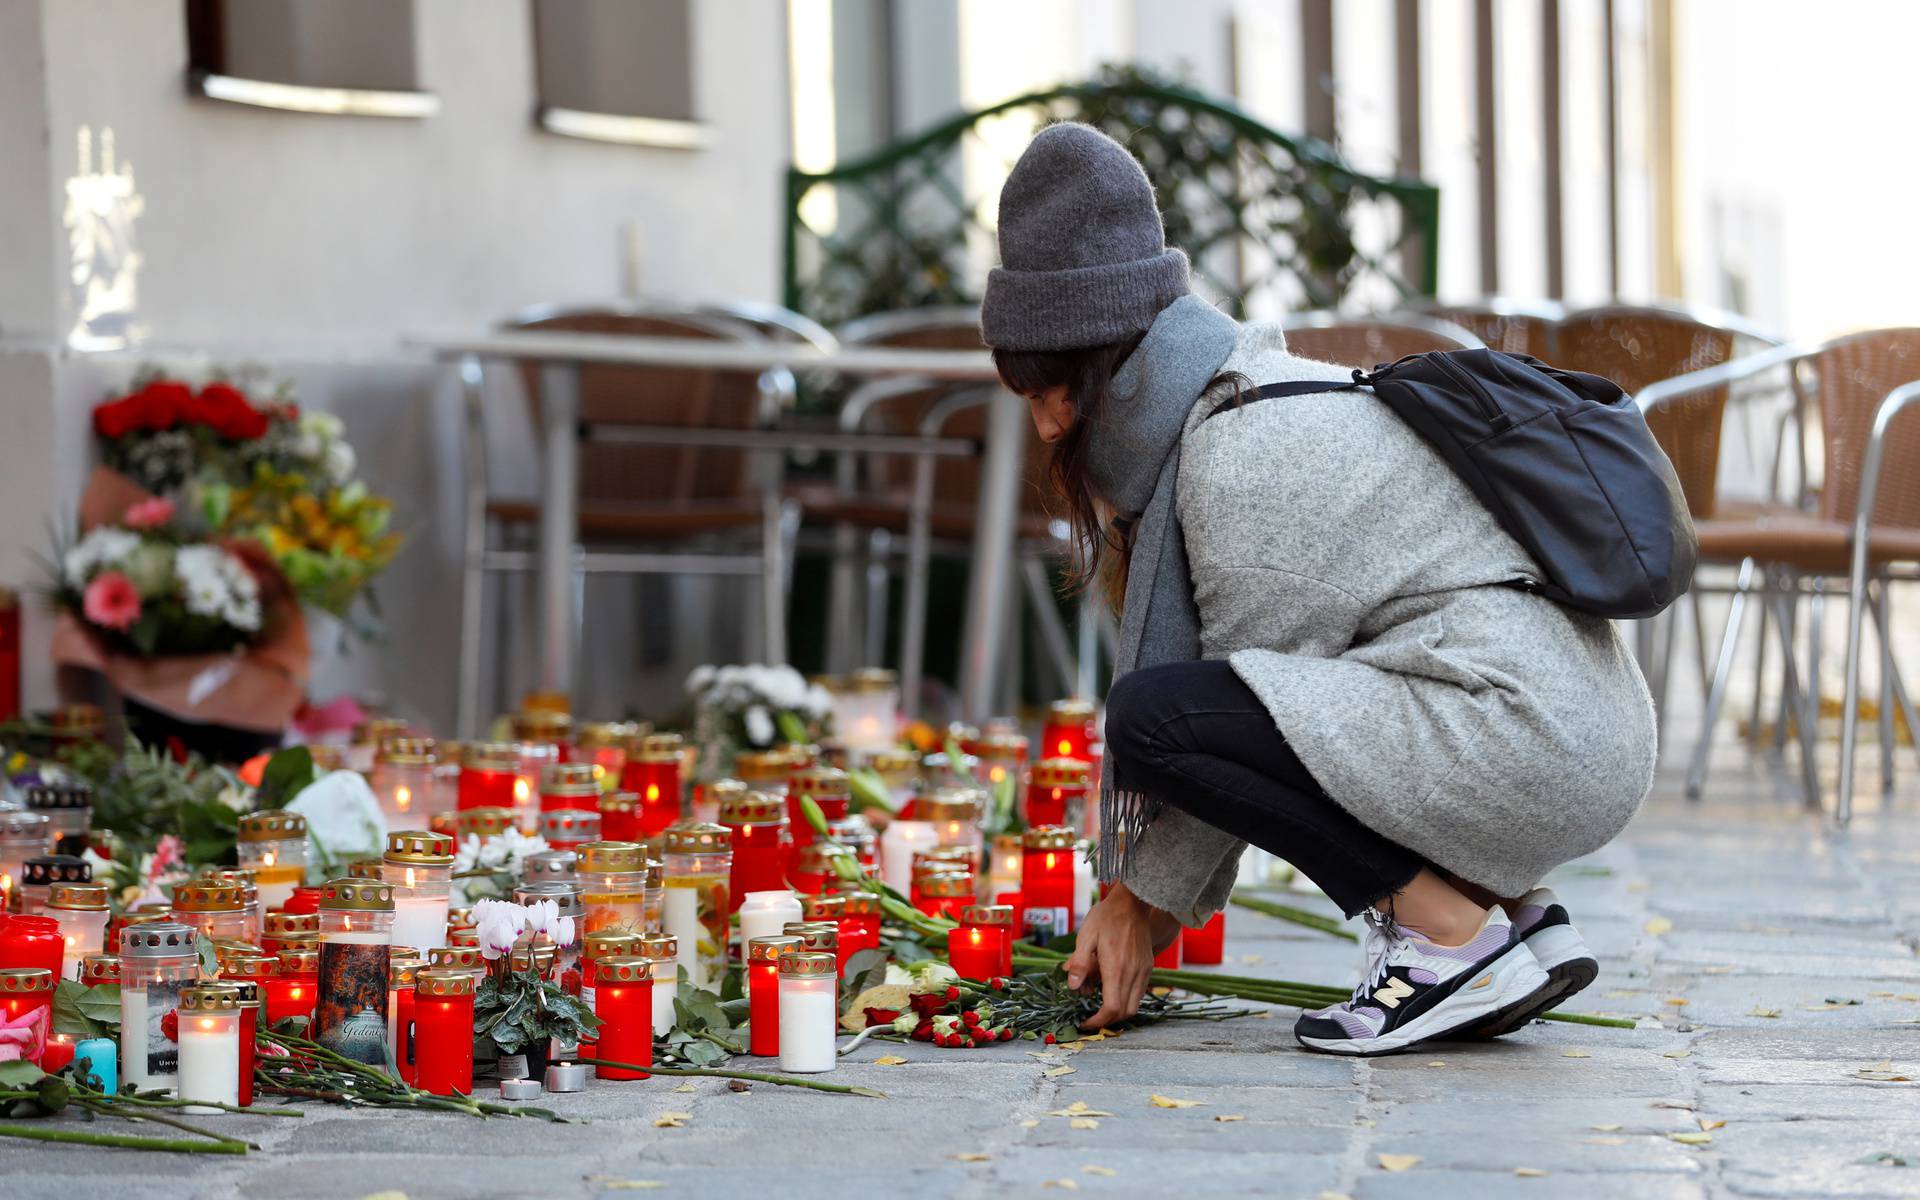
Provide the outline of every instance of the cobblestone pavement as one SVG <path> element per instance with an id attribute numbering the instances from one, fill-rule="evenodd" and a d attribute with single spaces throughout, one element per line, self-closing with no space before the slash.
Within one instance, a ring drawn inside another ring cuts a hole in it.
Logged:
<path id="1" fill-rule="evenodd" d="M 885 1046 L 857 1050 L 837 1078 L 885 1089 L 890 1101 L 835 1097 L 764 1086 L 736 1094 L 718 1080 L 601 1085 L 553 1106 L 590 1122 L 567 1126 L 312 1109 L 306 1119 L 205 1119 L 258 1140 L 264 1151 L 232 1160 L 0 1142 L 0 1195 L 19 1200 L 69 1196 L 298 1197 L 591 1197 L 658 1189 L 669 1195 L 1008 1197 L 1053 1189 L 1105 1195 L 1323 1197 L 1553 1197 L 1888 1196 L 1920 1193 L 1920 1086 L 1901 1077 L 1920 1070 L 1920 811 L 1914 786 L 1882 816 L 1870 766 L 1868 810 L 1843 834 L 1800 812 L 1772 775 L 1727 749 L 1703 805 L 1685 805 L 1670 777 L 1624 839 L 1552 879 L 1603 961 L 1603 974 L 1575 1007 L 1643 1019 L 1635 1031 L 1540 1023 L 1494 1045 L 1447 1045 L 1359 1063 L 1309 1054 L 1292 1043 L 1290 1009 L 1259 1019 L 1165 1025 L 1040 1058 L 1030 1042 L 971 1052 Z M 1357 956 L 1351 945 L 1236 909 L 1230 920 L 1229 971 L 1349 984 Z M 1078 1102 L 1104 1114 L 1082 1129 L 1057 1113 Z M 1154 1093 L 1199 1104 L 1174 1110 L 1151 1105 Z M 654 1126 L 667 1112 L 689 1113 L 681 1129 Z M 907 1065 L 873 1065 L 883 1052 L 908 1057 Z"/>

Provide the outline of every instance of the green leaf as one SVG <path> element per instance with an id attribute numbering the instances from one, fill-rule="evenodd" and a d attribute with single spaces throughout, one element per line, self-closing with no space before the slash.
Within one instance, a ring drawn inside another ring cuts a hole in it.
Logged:
<path id="1" fill-rule="evenodd" d="M 277 808 L 289 801 L 318 777 L 310 751 L 305 746 L 296 746 L 278 752 L 269 761 L 264 770 L 257 801 L 262 808 Z"/>
<path id="2" fill-rule="evenodd" d="M 205 934 L 196 934 L 195 941 L 196 952 L 202 979 L 217 979 L 219 975 L 218 957 L 211 940 Z"/>
<path id="3" fill-rule="evenodd" d="M 52 1006 L 52 1032 L 67 1036 L 76 1042 L 106 1036 L 106 1030 L 86 1011 L 87 994 L 92 990 L 77 981 L 63 980 L 57 985 Z"/>
<path id="4" fill-rule="evenodd" d="M 725 1061 L 730 1057 L 725 1050 L 709 1041 L 699 1040 L 688 1045 L 685 1050 L 685 1056 L 693 1065 L 706 1067 L 713 1066 Z"/>
<path id="5" fill-rule="evenodd" d="M 46 1075 L 38 1066 L 24 1060 L 17 1060 L 10 1062 L 0 1063 L 0 1087 L 17 1088 L 35 1084 Z"/>
<path id="6" fill-rule="evenodd" d="M 844 983 L 840 990 L 840 1013 L 845 1015 L 858 997 L 872 987 L 880 985 L 885 980 L 888 957 L 885 951 L 877 948 L 862 949 L 848 959 L 844 973 Z"/>

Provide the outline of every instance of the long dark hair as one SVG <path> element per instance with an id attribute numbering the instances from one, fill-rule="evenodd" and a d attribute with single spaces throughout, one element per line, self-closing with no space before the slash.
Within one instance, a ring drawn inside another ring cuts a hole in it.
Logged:
<path id="1" fill-rule="evenodd" d="M 1111 522 L 1103 515 L 1108 506 L 1091 479 L 1090 437 L 1110 398 L 1113 376 L 1144 338 L 1143 334 L 1107 345 L 1063 351 L 993 350 L 994 363 L 1005 386 L 1020 396 L 1030 396 L 1064 385 L 1073 417 L 1066 434 L 1053 444 L 1048 473 L 1058 499 L 1065 505 L 1075 541 L 1081 551 L 1067 576 L 1069 590 L 1082 593 L 1098 579 L 1106 599 L 1117 614 L 1123 606 L 1135 514 L 1118 514 Z M 1250 382 L 1235 374 L 1222 374 L 1209 383 L 1208 392 L 1232 390 L 1221 397 L 1236 403 Z"/>

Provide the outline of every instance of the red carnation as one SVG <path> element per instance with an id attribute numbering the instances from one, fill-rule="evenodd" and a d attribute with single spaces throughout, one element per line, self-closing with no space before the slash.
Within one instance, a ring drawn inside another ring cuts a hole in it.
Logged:
<path id="1" fill-rule="evenodd" d="M 868 1026 L 889 1025 L 900 1016 L 900 1010 L 889 1010 L 869 1007 L 864 1009 L 864 1012 Z"/>
<path id="2" fill-rule="evenodd" d="M 1056 1044 L 1057 1040 L 1055 1034 L 1048 1032 L 1050 1033 L 1045 1034 L 1043 1039 L 1045 1044 Z"/>
<path id="3" fill-rule="evenodd" d="M 161 1030 L 164 1036 L 170 1041 L 178 1042 L 178 1017 L 177 1010 L 169 1010 L 163 1017 L 161 1024 Z"/>
<path id="4" fill-rule="evenodd" d="M 959 1000 L 961 995 L 960 987 L 954 986 L 949 986 L 945 994 L 946 1001 L 950 1002 Z"/>

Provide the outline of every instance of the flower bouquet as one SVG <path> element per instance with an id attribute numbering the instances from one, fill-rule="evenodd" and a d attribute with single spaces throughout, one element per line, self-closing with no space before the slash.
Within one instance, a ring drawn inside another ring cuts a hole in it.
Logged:
<path id="1" fill-rule="evenodd" d="M 475 930 L 488 972 L 476 991 L 474 1023 L 475 1035 L 491 1042 L 501 1056 L 526 1055 L 530 1069 L 537 1059 L 543 1067 L 550 1044 L 577 1045 L 602 1024 L 585 1003 L 542 974 L 528 949 L 541 937 L 561 946 L 572 943 L 575 933 L 573 917 L 559 917 L 556 902 L 547 899 L 526 905 L 483 899 L 473 906 Z"/>
<path id="2" fill-rule="evenodd" d="M 736 756 L 744 750 L 768 748 L 778 742 L 811 742 L 826 732 L 832 705 L 830 696 L 823 688 L 810 684 L 792 667 L 754 664 L 716 667 L 705 665 L 696 668 L 686 680 L 686 689 L 695 706 L 693 739 L 699 752 L 698 778 L 702 783 L 732 775 Z"/>

